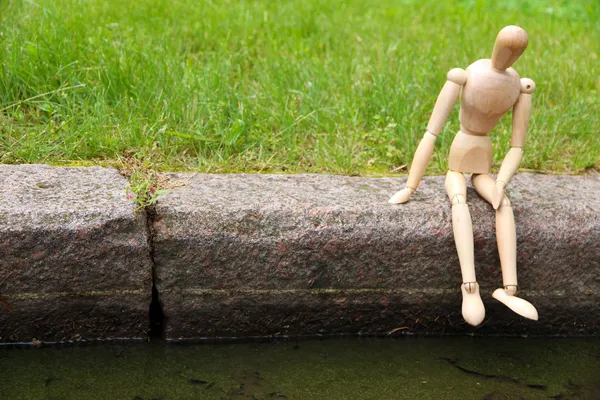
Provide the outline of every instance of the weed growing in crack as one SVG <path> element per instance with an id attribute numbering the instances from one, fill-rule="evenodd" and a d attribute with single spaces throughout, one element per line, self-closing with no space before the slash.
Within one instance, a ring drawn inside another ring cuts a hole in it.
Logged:
<path id="1" fill-rule="evenodd" d="M 131 193 L 129 195 L 133 202 L 138 205 L 138 209 L 142 209 L 156 204 L 160 195 L 166 193 L 166 190 L 162 189 L 157 189 L 156 183 L 154 179 L 147 180 L 142 180 L 139 184 L 130 186 Z"/>
<path id="2" fill-rule="evenodd" d="M 139 157 L 139 154 L 128 153 L 124 156 L 119 158 L 119 163 L 118 167 L 122 175 L 126 177 L 130 184 L 127 195 L 130 200 L 137 204 L 137 211 L 156 204 L 160 195 L 165 193 L 166 189 L 159 187 L 159 173 L 155 170 L 153 161 L 146 158 Z"/>
<path id="3" fill-rule="evenodd" d="M 124 156 L 119 158 L 116 166 L 120 171 L 123 176 L 127 178 L 130 184 L 128 188 L 128 198 L 138 205 L 137 210 L 139 210 L 156 205 L 160 196 L 166 193 L 170 189 L 176 187 L 185 185 L 184 182 L 173 180 L 166 174 L 157 171 L 156 165 L 161 163 L 160 157 L 155 154 L 150 154 L 150 157 L 137 153 L 128 153 Z"/>

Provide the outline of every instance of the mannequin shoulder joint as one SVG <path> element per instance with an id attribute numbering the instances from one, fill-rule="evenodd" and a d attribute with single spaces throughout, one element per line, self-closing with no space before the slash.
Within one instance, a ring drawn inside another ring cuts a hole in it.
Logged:
<path id="1" fill-rule="evenodd" d="M 468 75 L 466 71 L 460 68 L 455 68 L 451 70 L 450 70 L 447 75 L 447 80 L 462 86 L 466 83 L 467 79 L 467 75 Z"/>
<path id="2" fill-rule="evenodd" d="M 524 78 L 520 80 L 520 87 L 521 93 L 531 94 L 535 91 L 536 87 L 536 86 L 534 81 L 528 78 Z"/>

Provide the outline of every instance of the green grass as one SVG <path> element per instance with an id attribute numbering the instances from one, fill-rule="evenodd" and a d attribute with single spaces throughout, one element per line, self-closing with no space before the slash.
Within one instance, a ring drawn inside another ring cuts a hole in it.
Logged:
<path id="1" fill-rule="evenodd" d="M 600 80 L 600 4 L 586 1 L 505 1 L 493 6 L 483 1 L 438 1 L 290 0 L 223 1 L 173 0 L 0 0 L 0 163 L 117 164 L 125 157 L 132 157 L 161 170 L 178 169 L 214 172 L 329 172 L 351 174 L 388 174 L 406 171 L 448 70 L 490 56 L 495 36 L 504 25 L 517 24 L 529 31 L 530 47 L 514 66 L 522 77 L 532 78 L 538 86 L 522 168 L 564 173 L 600 168 L 600 108 L 598 104 Z M 428 173 L 442 173 L 446 168 L 446 156 L 454 134 L 459 128 L 456 109 L 441 135 Z M 509 147 L 510 119 L 507 115 L 495 129 L 496 167 Z"/>

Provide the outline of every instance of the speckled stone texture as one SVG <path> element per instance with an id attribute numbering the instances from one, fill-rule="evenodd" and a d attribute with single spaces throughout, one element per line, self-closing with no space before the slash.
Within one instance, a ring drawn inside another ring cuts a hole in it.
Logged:
<path id="1" fill-rule="evenodd" d="M 185 183 L 159 198 L 154 225 L 156 282 L 166 318 L 167 339 L 282 335 L 377 334 L 408 332 L 440 333 L 463 332 L 513 334 L 596 334 L 600 332 L 600 232 L 600 175 L 576 176 L 516 175 L 508 189 L 517 222 L 520 295 L 538 307 L 540 322 L 524 320 L 490 297 L 492 292 L 502 284 L 494 230 L 495 211 L 469 187 L 468 200 L 474 223 L 477 274 L 487 312 L 485 323 L 475 329 L 465 324 L 461 319 L 460 270 L 452 235 L 451 206 L 444 189 L 444 177 L 427 177 L 409 203 L 391 206 L 386 201 L 406 180 L 310 175 L 230 175 L 170 174 L 171 179 Z"/>
<path id="2" fill-rule="evenodd" d="M 114 169 L 97 167 L 83 168 L 59 168 L 37 165 L 0 165 L 0 342 L 30 341 L 34 339 L 45 341 L 63 341 L 87 339 L 136 338 L 146 337 L 148 328 L 148 310 L 151 298 L 152 274 L 145 213 L 135 210 L 135 206 L 127 197 L 127 181 Z"/>

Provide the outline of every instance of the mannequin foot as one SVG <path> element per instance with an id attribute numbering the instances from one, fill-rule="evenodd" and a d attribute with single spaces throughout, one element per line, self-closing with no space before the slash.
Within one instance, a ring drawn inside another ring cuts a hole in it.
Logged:
<path id="1" fill-rule="evenodd" d="M 479 293 L 479 285 L 475 282 L 468 282 L 461 285 L 461 289 L 463 297 L 462 308 L 462 314 L 465 321 L 472 326 L 478 326 L 483 320 L 485 316 L 485 309 Z"/>
<path id="2" fill-rule="evenodd" d="M 538 314 L 536 309 L 532 304 L 525 300 L 510 294 L 507 291 L 507 289 L 501 288 L 493 291 L 492 297 L 499 301 L 516 313 L 526 318 L 533 320 L 538 320 Z"/>

